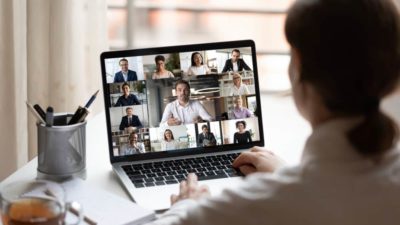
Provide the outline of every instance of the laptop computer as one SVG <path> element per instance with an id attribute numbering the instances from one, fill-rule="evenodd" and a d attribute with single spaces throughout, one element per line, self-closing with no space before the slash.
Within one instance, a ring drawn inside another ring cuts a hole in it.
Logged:
<path id="1" fill-rule="evenodd" d="M 225 187 L 232 186 L 240 179 L 241 174 L 231 166 L 232 161 L 243 151 L 255 145 L 264 146 L 262 120 L 255 43 L 251 40 L 234 41 L 151 48 L 105 52 L 101 54 L 101 63 L 110 161 L 123 186 L 135 202 L 145 208 L 156 210 L 168 209 L 170 205 L 170 195 L 179 192 L 179 182 L 186 178 L 187 174 L 192 172 L 197 174 L 201 183 L 209 185 L 212 194 L 217 194 Z"/>

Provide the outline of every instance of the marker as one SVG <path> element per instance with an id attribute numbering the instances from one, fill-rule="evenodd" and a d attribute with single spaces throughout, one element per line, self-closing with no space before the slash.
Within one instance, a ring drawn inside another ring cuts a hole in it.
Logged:
<path id="1" fill-rule="evenodd" d="M 34 105 L 33 106 L 33 107 L 43 120 L 45 121 L 46 117 L 46 115 L 43 109 L 37 104 L 36 104 Z"/>
<path id="2" fill-rule="evenodd" d="M 49 106 L 46 111 L 46 126 L 49 127 L 53 126 L 54 116 L 54 109 L 50 106 Z"/>
<path id="3" fill-rule="evenodd" d="M 40 123 L 44 124 L 46 123 L 44 119 L 43 119 L 32 105 L 27 102 L 26 103 L 26 104 L 29 110 L 36 118 Z"/>
<path id="4" fill-rule="evenodd" d="M 76 124 L 77 123 L 84 121 L 85 117 L 87 116 L 89 112 L 86 108 L 79 106 L 78 108 L 68 123 L 68 125 Z"/>
<path id="5" fill-rule="evenodd" d="M 95 99 L 99 91 L 98 89 L 91 97 L 84 107 L 79 106 L 78 108 L 72 117 L 68 124 L 69 125 L 70 125 L 82 122 L 84 121 L 86 117 L 89 113 L 88 109 Z"/>

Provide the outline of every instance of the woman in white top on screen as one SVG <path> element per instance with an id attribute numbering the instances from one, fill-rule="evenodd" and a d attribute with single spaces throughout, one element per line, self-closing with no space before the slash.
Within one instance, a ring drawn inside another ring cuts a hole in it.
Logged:
<path id="1" fill-rule="evenodd" d="M 194 52 L 191 56 L 191 66 L 188 70 L 188 74 L 189 76 L 194 75 L 201 75 L 210 74 L 211 72 L 207 65 L 203 64 L 203 59 L 202 55 L 198 52 Z"/>
<path id="2" fill-rule="evenodd" d="M 164 138 L 161 143 L 161 149 L 165 151 L 166 150 L 175 150 L 179 148 L 179 141 L 178 143 L 175 139 L 174 141 L 174 136 L 171 130 L 170 129 L 166 129 L 164 133 Z"/>
<path id="3" fill-rule="evenodd" d="M 248 89 L 247 85 L 242 82 L 242 78 L 240 74 L 238 73 L 234 73 L 233 76 L 233 84 L 230 91 L 229 96 L 236 96 L 247 95 L 250 93 Z"/>
<path id="4" fill-rule="evenodd" d="M 283 167 L 275 154 L 260 147 L 254 147 L 248 152 L 243 152 L 232 164 L 247 175 L 243 182 L 238 186 L 227 189 L 218 196 L 210 197 L 206 187 L 198 185 L 196 176 L 192 174 L 188 175 L 188 180 L 181 183 L 179 195 L 171 196 L 172 205 L 171 209 L 159 217 L 153 224 L 235 224 L 326 225 L 398 225 L 400 220 L 400 153 L 397 144 L 399 135 L 398 126 L 380 110 L 380 101 L 398 86 L 400 67 L 400 28 L 399 13 L 392 0 L 297 0 L 288 12 L 285 25 L 285 33 L 291 48 L 291 58 L 289 74 L 295 104 L 300 113 L 310 124 L 313 130 L 305 145 L 301 161 L 297 166 Z"/>
<path id="5" fill-rule="evenodd" d="M 172 78 L 174 77 L 173 73 L 165 69 L 165 57 L 161 55 L 157 55 L 155 58 L 156 67 L 156 71 L 157 72 L 153 73 L 152 79 L 157 79 Z"/>

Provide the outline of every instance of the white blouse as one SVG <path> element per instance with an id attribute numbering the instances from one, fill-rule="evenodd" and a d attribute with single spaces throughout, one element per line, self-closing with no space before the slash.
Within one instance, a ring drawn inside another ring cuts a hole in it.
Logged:
<path id="1" fill-rule="evenodd" d="M 247 85 L 242 83 L 238 89 L 235 85 L 232 85 L 232 86 L 229 96 L 238 96 L 251 94 L 250 93 L 248 89 Z"/>
<path id="2" fill-rule="evenodd" d="M 201 66 L 196 67 L 198 66 L 191 66 L 188 70 L 188 75 L 202 75 L 209 74 L 211 72 L 207 65 L 199 65 Z"/>
<path id="3" fill-rule="evenodd" d="M 393 225 L 399 224 L 400 218 L 400 158 L 399 149 L 394 148 L 387 152 L 378 164 L 360 155 L 349 142 L 345 133 L 353 126 L 361 121 L 360 118 L 356 120 L 344 119 L 331 120 L 317 127 L 307 141 L 303 153 L 301 163 L 294 167 L 284 167 L 272 173 L 257 173 L 246 177 L 240 185 L 225 190 L 221 195 L 203 199 L 198 202 L 191 200 L 185 200 L 178 202 L 151 224 L 204 224 L 211 225 L 216 224 L 243 225 L 250 224 L 257 225 L 262 224 L 299 225 L 374 225 L 378 224 Z"/>
<path id="4" fill-rule="evenodd" d="M 168 142 L 169 141 L 163 140 L 162 139 L 161 146 L 161 150 L 174 150 L 179 149 L 179 142 L 175 140 L 172 140 Z"/>
<path id="5" fill-rule="evenodd" d="M 152 79 L 159 79 L 172 78 L 174 77 L 173 73 L 169 71 L 166 71 L 166 72 L 160 75 L 156 73 L 153 73 Z"/>

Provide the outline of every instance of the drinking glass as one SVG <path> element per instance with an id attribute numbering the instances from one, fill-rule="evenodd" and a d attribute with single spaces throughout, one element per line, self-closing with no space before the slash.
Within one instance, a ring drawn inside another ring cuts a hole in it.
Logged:
<path id="1" fill-rule="evenodd" d="M 70 211 L 77 215 L 77 220 L 67 224 L 79 224 L 82 219 L 83 214 L 80 205 L 75 202 L 65 202 L 66 196 L 64 189 L 58 183 L 42 180 L 30 180 L 28 181 L 20 181 L 12 183 L 2 188 L 0 192 L 0 211 L 3 225 L 62 225 L 66 224 L 65 217 L 67 211 Z"/>

